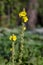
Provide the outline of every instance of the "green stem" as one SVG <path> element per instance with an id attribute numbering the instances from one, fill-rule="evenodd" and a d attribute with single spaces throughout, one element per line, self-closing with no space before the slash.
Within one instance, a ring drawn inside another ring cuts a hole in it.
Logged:
<path id="1" fill-rule="evenodd" d="M 23 39 L 24 35 L 24 28 L 23 30 L 24 26 L 24 23 L 22 23 L 21 31 L 22 31 L 20 34 L 21 39 L 21 43 L 20 50 L 21 50 L 19 58 L 19 65 L 22 63 L 23 52 L 24 48 L 24 37 Z"/>
<path id="2" fill-rule="evenodd" d="M 16 65 L 14 63 L 14 52 L 15 54 L 14 49 L 14 42 L 12 42 L 12 65 Z"/>

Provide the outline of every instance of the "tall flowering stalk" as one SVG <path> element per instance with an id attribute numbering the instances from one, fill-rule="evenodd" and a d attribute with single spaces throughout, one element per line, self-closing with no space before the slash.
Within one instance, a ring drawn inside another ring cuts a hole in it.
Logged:
<path id="1" fill-rule="evenodd" d="M 21 46 L 20 44 L 20 51 L 19 60 L 19 64 L 23 63 L 22 62 L 23 53 L 24 47 L 24 32 L 25 28 L 24 27 L 24 23 L 22 23 L 21 31 L 23 32 L 20 32 L 21 41 L 20 42 Z M 23 28 L 24 28 L 24 29 L 23 30 Z"/>
<path id="2" fill-rule="evenodd" d="M 22 63 L 22 60 L 24 48 L 24 32 L 26 29 L 26 27 L 24 23 L 26 23 L 28 20 L 27 14 L 25 10 L 25 7 L 22 12 L 19 13 L 19 17 L 22 18 L 23 22 L 22 21 L 21 31 L 20 35 L 21 39 L 20 51 L 19 60 L 19 65 Z"/>
<path id="3" fill-rule="evenodd" d="M 14 49 L 15 45 L 16 44 L 14 44 L 17 38 L 16 35 L 13 34 L 12 37 L 11 35 L 9 39 L 12 41 L 12 50 L 11 48 L 12 52 L 12 65 L 15 65 L 15 60 L 14 62 L 15 58 L 15 47 Z"/>

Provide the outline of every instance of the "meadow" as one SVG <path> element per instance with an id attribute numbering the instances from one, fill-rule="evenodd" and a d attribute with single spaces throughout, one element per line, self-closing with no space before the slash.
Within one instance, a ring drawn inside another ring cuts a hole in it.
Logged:
<path id="1" fill-rule="evenodd" d="M 22 59 L 22 64 L 20 65 L 43 65 L 43 35 L 36 33 L 32 34 L 34 33 L 30 33 L 30 31 L 25 31 L 24 34 L 24 49 L 23 54 L 24 52 Z M 20 28 L 19 30 L 18 28 L 10 31 L 5 31 L 4 28 L 0 34 L 0 65 L 12 65 L 12 60 L 11 59 L 12 53 L 11 55 L 12 49 L 11 51 L 12 45 L 12 41 L 9 40 L 9 36 L 13 34 L 16 34 L 17 38 L 17 41 L 15 43 L 15 49 L 14 47 L 15 51 L 15 60 L 16 60 L 15 64 L 18 65 L 19 60 L 18 62 L 19 58 L 20 48 L 20 39 L 19 32 Z M 7 29 L 6 28 L 6 30 L 7 30 Z"/>

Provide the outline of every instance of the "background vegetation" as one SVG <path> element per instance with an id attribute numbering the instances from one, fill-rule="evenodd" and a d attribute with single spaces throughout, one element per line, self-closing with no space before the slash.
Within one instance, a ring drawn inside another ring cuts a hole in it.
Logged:
<path id="1" fill-rule="evenodd" d="M 0 0 L 0 26 L 9 27 L 13 27 L 18 25 L 19 23 L 20 25 L 20 21 L 21 21 L 18 16 L 18 14 L 21 10 L 22 11 L 23 8 L 26 8 L 26 11 L 28 11 L 30 6 L 32 5 L 29 6 L 30 1 L 29 0 L 25 1 L 27 0 L 22 1 L 24 0 Z M 38 19 L 37 24 L 41 26 L 43 26 L 43 0 L 39 1 L 41 0 L 37 0 L 38 5 L 37 12 L 37 21 Z M 39 20 L 40 20 L 40 21 L 39 22 Z M 41 24 L 42 25 L 40 25 L 40 24 Z"/>

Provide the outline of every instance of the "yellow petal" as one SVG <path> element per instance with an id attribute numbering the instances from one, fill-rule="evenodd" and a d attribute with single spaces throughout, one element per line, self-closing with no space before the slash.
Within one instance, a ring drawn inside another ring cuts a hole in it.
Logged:
<path id="1" fill-rule="evenodd" d="M 14 34 L 12 39 L 14 40 L 12 41 L 16 41 L 17 38 Z"/>
<path id="2" fill-rule="evenodd" d="M 28 17 L 26 16 L 24 17 L 23 18 L 24 22 L 27 22 L 28 21 Z"/>
<path id="3" fill-rule="evenodd" d="M 10 35 L 9 40 L 12 40 L 12 36 L 11 37 Z"/>

